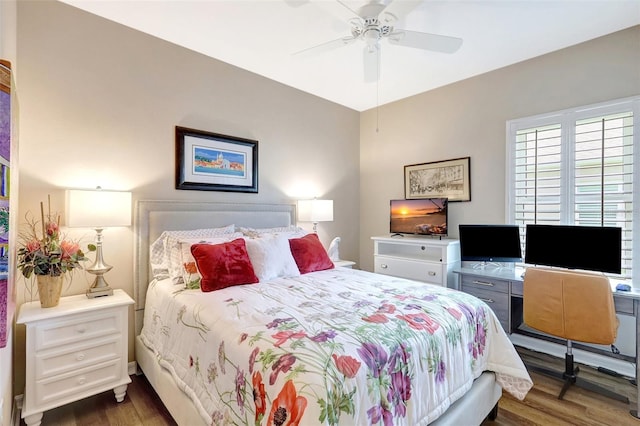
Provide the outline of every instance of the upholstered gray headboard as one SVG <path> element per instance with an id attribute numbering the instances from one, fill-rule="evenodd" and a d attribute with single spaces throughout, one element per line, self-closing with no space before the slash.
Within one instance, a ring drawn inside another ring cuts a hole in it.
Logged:
<path id="1" fill-rule="evenodd" d="M 158 238 L 164 230 L 184 230 L 220 227 L 232 224 L 239 226 L 258 228 L 288 226 L 294 224 L 296 216 L 295 204 L 252 204 L 196 202 L 165 200 L 141 200 L 136 203 L 134 223 L 134 286 L 136 334 L 141 331 L 147 288 L 150 281 L 149 250 L 150 244 Z"/>

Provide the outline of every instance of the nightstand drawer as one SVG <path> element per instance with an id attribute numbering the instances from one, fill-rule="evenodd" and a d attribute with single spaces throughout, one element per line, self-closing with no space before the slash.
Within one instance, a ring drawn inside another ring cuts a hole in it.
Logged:
<path id="1" fill-rule="evenodd" d="M 375 267 L 374 272 L 404 278 L 426 282 L 439 285 L 444 285 L 444 278 L 442 274 L 442 264 L 438 263 L 433 263 L 388 257 L 380 256 L 375 256 Z"/>
<path id="2" fill-rule="evenodd" d="M 62 345 L 67 345 L 72 343 L 114 334 L 119 334 L 123 328 L 123 320 L 119 310 L 104 310 L 91 314 L 84 314 L 65 317 L 64 320 L 55 320 L 38 326 L 35 331 L 35 350 L 38 351 Z"/>
<path id="3" fill-rule="evenodd" d="M 48 379 L 37 381 L 35 385 L 35 401 L 31 401 L 40 407 L 55 406 L 64 404 L 87 396 L 87 389 L 93 389 L 92 394 L 111 388 L 114 384 L 121 380 L 122 359 L 113 360 L 58 376 Z"/>
<path id="4" fill-rule="evenodd" d="M 71 371 L 76 371 L 82 368 L 93 365 L 120 357 L 122 353 L 122 336 L 118 334 L 105 338 L 84 342 L 74 347 L 66 347 L 56 350 L 37 353 L 35 357 L 35 379 L 40 380 L 49 376 L 65 373 Z"/>
<path id="5" fill-rule="evenodd" d="M 469 293 L 473 293 L 470 289 L 474 288 L 487 290 L 493 292 L 508 293 L 509 289 L 509 281 L 505 281 L 501 280 L 491 279 L 479 276 L 463 275 L 462 282 L 462 290 Z"/>

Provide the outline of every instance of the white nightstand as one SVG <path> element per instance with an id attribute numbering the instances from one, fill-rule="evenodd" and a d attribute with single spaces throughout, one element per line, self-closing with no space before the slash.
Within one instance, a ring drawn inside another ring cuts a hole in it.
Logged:
<path id="1" fill-rule="evenodd" d="M 26 325 L 26 370 L 24 400 L 22 416 L 28 426 L 40 425 L 43 412 L 113 388 L 117 402 L 121 402 L 125 397 L 127 386 L 131 381 L 127 373 L 128 349 L 128 305 L 135 303 L 123 290 L 114 290 L 114 295 L 88 299 L 84 294 L 61 298 L 58 306 L 51 308 L 41 308 L 39 301 L 25 303 L 20 308 L 17 323 Z"/>
<path id="2" fill-rule="evenodd" d="M 337 261 L 333 261 L 335 267 L 343 267 L 351 269 L 356 263 L 356 262 L 345 260 L 335 260 Z"/>

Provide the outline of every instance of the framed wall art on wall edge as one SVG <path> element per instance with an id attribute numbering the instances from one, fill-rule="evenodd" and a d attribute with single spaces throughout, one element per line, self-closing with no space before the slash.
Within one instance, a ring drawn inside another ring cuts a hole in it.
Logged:
<path id="1" fill-rule="evenodd" d="M 175 184 L 175 189 L 258 193 L 258 141 L 176 126 L 175 130 L 176 148 L 175 153 L 176 157 Z"/>
<path id="2" fill-rule="evenodd" d="M 435 198 L 446 197 L 451 202 L 471 200 L 470 183 L 470 157 L 464 157 L 455 159 L 410 165 L 404 166 L 405 194 L 405 199 Z"/>

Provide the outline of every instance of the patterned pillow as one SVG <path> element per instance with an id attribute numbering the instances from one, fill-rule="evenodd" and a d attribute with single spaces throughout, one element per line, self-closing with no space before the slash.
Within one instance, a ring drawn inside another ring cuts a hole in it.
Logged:
<path id="1" fill-rule="evenodd" d="M 180 268 L 180 257 L 179 240 L 183 238 L 213 237 L 235 233 L 235 227 L 233 224 L 225 227 L 190 230 L 174 231 L 164 231 L 156 241 L 151 244 L 150 249 L 150 261 L 153 277 L 161 279 L 170 277 L 178 279 L 181 279 Z"/>
<path id="2" fill-rule="evenodd" d="M 196 244 L 192 245 L 191 250 L 196 262 L 198 269 L 202 273 L 201 286 L 201 291 L 206 292 L 213 291 L 232 286 L 258 283 L 259 281 L 254 271 L 246 249 L 245 239 L 239 238 L 229 242 L 218 244 Z"/>
<path id="3" fill-rule="evenodd" d="M 178 283 L 173 284 L 184 284 L 187 289 L 196 289 L 200 288 L 201 280 L 202 277 L 197 267 L 196 261 L 191 252 L 192 245 L 197 244 L 218 244 L 226 242 L 242 237 L 242 233 L 235 233 L 224 236 L 209 238 L 198 238 L 184 239 L 180 240 L 181 266 L 181 271 L 182 279 Z"/>
<path id="4" fill-rule="evenodd" d="M 288 277 L 299 276 L 300 272 L 292 255 L 289 243 L 289 239 L 286 235 L 274 234 L 265 234 L 257 238 L 245 238 L 247 250 L 249 256 L 255 272 L 261 282 L 280 277 Z"/>
<path id="5" fill-rule="evenodd" d="M 301 274 L 334 268 L 334 266 L 316 233 L 312 233 L 300 238 L 289 239 L 292 254 Z"/>
<path id="6" fill-rule="evenodd" d="M 242 233 L 246 236 L 252 238 L 257 238 L 266 234 L 274 234 L 285 235 L 289 238 L 300 237 L 304 236 L 307 232 L 302 228 L 297 226 L 291 225 L 291 226 L 268 228 L 260 228 L 238 227 L 237 230 Z"/>

